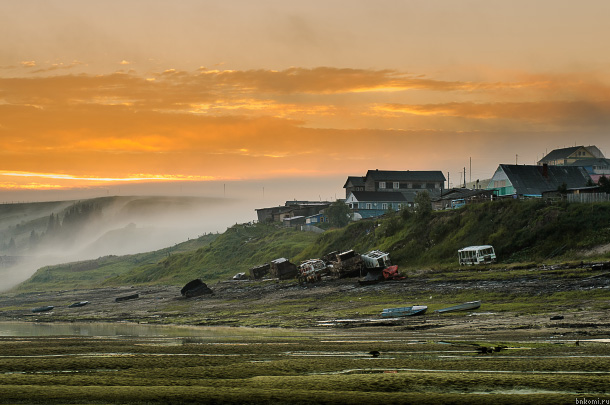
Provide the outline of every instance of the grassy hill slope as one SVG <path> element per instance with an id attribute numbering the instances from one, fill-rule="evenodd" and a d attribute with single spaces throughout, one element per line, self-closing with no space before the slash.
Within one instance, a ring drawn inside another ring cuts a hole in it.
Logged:
<path id="1" fill-rule="evenodd" d="M 206 282 L 225 280 L 237 273 L 279 257 L 286 257 L 295 263 L 305 259 L 319 257 L 331 251 L 353 249 L 361 253 L 371 249 L 378 249 L 389 252 L 394 263 L 399 265 L 402 271 L 423 268 L 451 269 L 457 266 L 457 249 L 470 245 L 493 244 L 501 266 L 511 263 L 536 262 L 555 262 L 565 260 L 579 260 L 592 248 L 610 244 L 610 203 L 583 204 L 547 203 L 541 200 L 518 201 L 506 200 L 466 206 L 460 210 L 435 212 L 425 217 L 408 211 L 391 214 L 379 219 L 355 222 L 344 228 L 331 230 L 319 235 L 283 228 L 270 224 L 236 225 L 217 237 L 208 244 L 193 251 L 175 252 L 134 263 L 125 271 L 110 276 L 102 266 L 90 271 L 104 274 L 103 285 L 164 284 L 181 284 L 199 276 Z M 57 266 L 41 270 L 21 288 L 43 288 L 43 274 L 47 273 L 46 282 L 52 282 L 63 274 L 72 271 L 69 266 Z M 112 266 L 121 266 L 121 260 L 134 262 L 131 255 L 120 259 Z M 598 253 L 598 258 L 610 258 L 610 253 Z"/>

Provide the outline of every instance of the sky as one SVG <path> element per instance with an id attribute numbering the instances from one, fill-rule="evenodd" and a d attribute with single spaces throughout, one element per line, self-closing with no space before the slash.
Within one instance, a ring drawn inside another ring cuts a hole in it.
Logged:
<path id="1" fill-rule="evenodd" d="M 164 193 L 274 196 L 277 200 L 343 198 L 346 176 L 366 174 L 367 170 L 441 170 L 454 187 L 464 180 L 490 179 L 499 163 L 533 164 L 553 149 L 578 145 L 595 145 L 610 156 L 610 53 L 608 49 L 610 4 L 607 0 L 564 0 L 314 1 L 107 0 L 103 2 L 75 0 L 0 0 L 0 201 L 138 193 Z"/>

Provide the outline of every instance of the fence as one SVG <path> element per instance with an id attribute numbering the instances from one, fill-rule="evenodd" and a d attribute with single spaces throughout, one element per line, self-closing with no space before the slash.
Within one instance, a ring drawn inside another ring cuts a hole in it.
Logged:
<path id="1" fill-rule="evenodd" d="M 580 194 L 567 194 L 567 201 L 571 203 L 577 202 L 584 203 L 602 202 L 606 202 L 610 201 L 610 194 L 604 193 L 584 193 Z"/>

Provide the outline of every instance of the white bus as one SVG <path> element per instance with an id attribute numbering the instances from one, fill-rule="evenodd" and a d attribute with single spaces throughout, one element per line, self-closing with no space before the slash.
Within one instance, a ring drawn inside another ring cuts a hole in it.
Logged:
<path id="1" fill-rule="evenodd" d="M 483 245 L 481 246 L 474 246 L 466 247 L 462 249 L 458 250 L 459 261 L 460 265 L 470 265 L 486 263 L 496 263 L 496 257 L 495 252 L 493 246 L 489 245 Z"/>

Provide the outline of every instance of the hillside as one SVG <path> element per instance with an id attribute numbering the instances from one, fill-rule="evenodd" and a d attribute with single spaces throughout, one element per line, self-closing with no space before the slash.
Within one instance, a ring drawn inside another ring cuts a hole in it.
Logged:
<path id="1" fill-rule="evenodd" d="M 113 259 L 113 267 L 122 267 L 124 271 L 112 273 L 93 263 L 78 271 L 71 265 L 52 266 L 39 270 L 33 278 L 19 287 L 20 291 L 50 288 L 59 285 L 53 280 L 66 279 L 65 273 L 82 272 L 90 273 L 85 278 L 88 282 L 108 286 L 147 284 L 165 284 L 180 285 L 194 278 L 201 278 L 207 282 L 227 280 L 237 273 L 279 257 L 286 257 L 295 263 L 308 258 L 320 257 L 331 251 L 353 249 L 363 252 L 374 248 L 390 252 L 392 260 L 405 273 L 424 268 L 449 269 L 457 267 L 456 251 L 461 247 L 488 243 L 494 245 L 499 261 L 496 267 L 534 262 L 538 264 L 580 260 L 586 257 L 590 260 L 610 257 L 607 247 L 610 243 L 610 203 L 588 204 L 548 204 L 541 200 L 518 201 L 506 200 L 469 206 L 453 211 L 433 212 L 426 216 L 408 211 L 392 214 L 380 219 L 355 222 L 344 228 L 331 230 L 319 235 L 283 228 L 273 224 L 235 225 L 206 244 L 193 250 L 153 256 L 146 260 L 134 261 L 133 256 Z"/>

